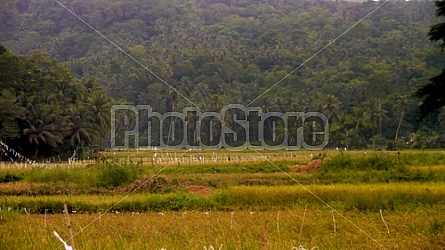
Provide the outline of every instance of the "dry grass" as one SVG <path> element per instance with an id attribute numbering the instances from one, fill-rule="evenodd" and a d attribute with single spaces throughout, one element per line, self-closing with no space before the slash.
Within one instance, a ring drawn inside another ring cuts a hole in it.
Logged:
<path id="1" fill-rule="evenodd" d="M 83 250 L 94 249 L 201 249 L 205 246 L 219 246 L 223 243 L 223 249 L 262 249 L 264 245 L 264 236 L 266 221 L 271 225 L 276 223 L 276 211 L 261 212 L 237 211 L 233 214 L 233 225 L 231 225 L 231 212 L 194 212 L 190 211 L 186 213 L 180 212 L 148 213 L 136 214 L 132 213 L 108 214 L 98 219 L 98 214 L 90 215 L 71 215 L 73 231 L 77 233 L 89 223 L 94 222 L 75 236 L 76 247 Z M 270 249 L 291 249 L 296 246 L 301 245 L 308 249 L 317 246 L 321 249 L 383 249 L 379 244 L 388 249 L 443 249 L 445 245 L 443 231 L 431 233 L 431 222 L 444 210 L 425 210 L 401 213 L 385 211 L 385 219 L 392 233 L 388 234 L 378 212 L 368 213 L 339 211 L 346 217 L 369 235 L 369 237 L 337 215 L 336 232 L 334 232 L 331 210 L 306 210 L 303 229 L 299 240 L 304 207 L 292 210 L 280 211 L 280 232 L 273 226 L 269 226 L 267 232 L 267 243 Z M 0 227 L 0 244 L 3 249 L 56 249 L 61 243 L 51 234 L 55 229 L 65 240 L 69 239 L 63 215 L 51 215 L 47 217 L 47 224 L 45 228 L 43 215 L 26 215 L 17 220 L 5 224 Z"/>
<path id="2" fill-rule="evenodd" d="M 80 209 L 70 216 L 74 233 L 81 232 L 75 236 L 75 247 L 80 250 L 95 249 L 202 249 L 209 246 L 222 247 L 222 249 L 271 249 L 291 249 L 300 245 L 306 249 L 392 249 L 445 249 L 445 224 L 444 181 L 421 183 L 416 182 L 322 185 L 315 183 L 313 173 L 249 172 L 238 171 L 244 167 L 248 171 L 259 171 L 264 158 L 254 152 L 234 152 L 218 150 L 214 151 L 187 151 L 182 160 L 200 156 L 208 160 L 170 165 L 169 171 L 157 177 L 165 179 L 169 186 L 182 190 L 205 195 L 194 195 L 175 192 L 163 195 L 132 194 L 121 205 L 132 212 L 99 214 L 121 199 L 125 195 L 87 195 L 17 196 L 3 196 L 0 200 L 0 206 L 4 209 L 11 204 L 19 207 L 20 214 L 0 213 L 0 249 L 57 249 L 61 243 L 52 235 L 55 229 L 67 242 L 69 238 L 62 214 L 35 215 L 37 209 L 32 210 L 30 215 L 24 213 L 23 208 L 39 207 L 67 203 Z M 82 189 L 81 183 L 36 183 L 20 182 L 0 185 L 0 189 L 27 192 L 35 190 L 59 190 L 64 186 L 69 190 Z M 142 160 L 147 170 L 154 171 L 168 163 L 152 163 L 155 152 L 130 150 L 125 152 L 106 152 L 107 157 L 134 161 Z M 292 152 L 260 151 L 267 159 L 280 161 L 287 160 L 300 165 L 309 163 L 318 152 L 302 151 Z M 408 166 L 409 171 L 432 171 L 436 173 L 445 172 L 440 156 L 435 155 L 433 159 L 437 164 Z M 291 179 L 288 174 L 308 187 L 312 191 L 338 210 L 339 214 L 329 209 Z M 145 206 L 149 200 L 154 204 L 158 202 L 168 209 L 190 209 L 177 212 L 159 210 L 156 206 Z M 161 151 L 164 157 L 178 156 L 182 151 Z M 87 163 L 79 163 L 76 167 L 88 172 Z M 329 157 L 340 153 L 337 151 L 324 151 Z M 352 155 L 364 155 L 363 151 L 347 151 Z M 415 158 L 417 151 L 407 151 L 408 157 Z M 212 168 L 230 171 L 209 173 Z M 419 160 L 428 163 L 428 154 Z M 205 211 L 205 209 L 220 209 L 224 211 Z M 163 212 L 138 213 L 146 210 Z M 188 204 L 185 208 L 180 206 L 181 201 Z M 69 167 L 68 165 L 54 164 L 59 167 Z M 218 157 L 220 162 L 210 162 Z M 214 195 L 208 191 L 217 190 Z M 199 208 L 203 211 L 189 211 Z"/>

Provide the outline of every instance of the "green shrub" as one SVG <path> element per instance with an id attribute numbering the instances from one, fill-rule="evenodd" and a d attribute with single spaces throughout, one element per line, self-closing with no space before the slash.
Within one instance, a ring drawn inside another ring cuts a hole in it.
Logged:
<path id="1" fill-rule="evenodd" d="M 0 206 L 0 225 L 7 222 L 18 219 L 20 214 L 19 213 L 18 211 L 10 207 L 6 207 L 2 206 L 1 208 Z"/>
<path id="2" fill-rule="evenodd" d="M 425 166 L 440 165 L 444 165 L 445 163 L 445 154 L 441 152 L 422 152 L 420 153 L 409 153 L 401 154 L 399 157 L 402 162 L 407 165 L 414 166 Z"/>
<path id="3" fill-rule="evenodd" d="M 438 180 L 441 178 L 438 174 L 431 171 L 411 171 L 406 168 L 407 160 L 412 158 L 409 156 L 398 154 L 389 154 L 379 153 L 381 154 L 360 155 L 358 156 L 341 154 L 326 160 L 322 163 L 320 171 L 316 172 L 314 175 L 320 182 L 325 184 L 336 183 L 366 183 L 414 181 L 419 182 Z"/>
<path id="4" fill-rule="evenodd" d="M 420 175 L 407 171 L 404 164 L 399 155 L 378 153 L 380 154 L 362 155 L 358 156 L 341 154 L 333 157 L 324 161 L 321 166 L 321 170 L 314 175 L 324 183 L 372 183 L 396 181 L 411 181 L 415 180 L 419 181 L 426 180 L 430 180 L 432 176 Z"/>
<path id="5" fill-rule="evenodd" d="M 290 165 L 295 165 L 295 162 L 286 160 L 282 161 L 275 161 L 273 164 L 267 161 L 261 162 L 237 162 L 234 161 L 226 163 L 222 163 L 198 164 L 194 165 L 190 164 L 182 164 L 172 165 L 164 169 L 163 170 L 164 166 L 159 166 L 150 170 L 154 173 L 162 169 L 163 169 L 162 174 L 174 174 L 181 173 L 179 174 L 214 173 L 274 173 L 286 171 L 287 172 L 291 170 L 287 167 Z"/>
<path id="6" fill-rule="evenodd" d="M 429 222 L 429 230 L 428 230 L 430 234 L 434 236 L 434 235 L 443 234 L 445 231 L 445 222 L 444 220 L 440 220 L 435 217 L 432 221 Z"/>
<path id="7" fill-rule="evenodd" d="M 356 156 L 341 154 L 324 161 L 322 165 L 322 170 L 325 171 L 354 170 L 364 171 L 375 170 L 386 170 L 395 169 L 404 170 L 404 163 L 400 160 L 398 155 L 386 154 L 374 154 L 367 156 Z"/>
<path id="8" fill-rule="evenodd" d="M 7 173 L 2 176 L 0 176 L 0 183 L 16 182 L 22 180 L 24 178 L 23 175 L 24 174 L 15 174 L 8 171 Z"/>
<path id="9" fill-rule="evenodd" d="M 125 162 L 119 162 L 112 160 L 114 161 L 105 162 L 100 165 L 98 169 L 97 179 L 97 183 L 96 183 L 98 187 L 103 187 L 109 189 L 119 187 L 130 183 L 138 179 L 140 172 L 139 164 L 136 165 L 131 162 L 129 163 Z"/>
<path id="10" fill-rule="evenodd" d="M 27 171 L 25 175 L 25 180 L 34 183 L 56 183 L 60 182 L 67 183 L 84 184 L 89 185 L 94 182 L 95 178 L 94 170 L 90 169 L 69 168 L 58 166 L 54 168 L 48 168 L 34 167 L 31 171 Z"/>

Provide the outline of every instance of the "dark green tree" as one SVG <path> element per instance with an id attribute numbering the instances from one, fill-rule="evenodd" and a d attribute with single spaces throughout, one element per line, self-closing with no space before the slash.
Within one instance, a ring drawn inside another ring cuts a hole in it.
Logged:
<path id="1" fill-rule="evenodd" d="M 421 87 L 415 92 L 415 96 L 421 99 L 420 110 L 420 119 L 425 118 L 427 115 L 435 112 L 445 105 L 445 68 L 440 74 L 430 79 L 430 83 L 426 85 Z M 442 50 L 445 49 L 445 22 L 441 22 L 436 24 L 432 26 L 428 34 L 431 41 L 440 41 Z M 439 0 L 435 2 L 436 8 L 436 14 L 438 17 L 445 16 L 445 0 Z"/>

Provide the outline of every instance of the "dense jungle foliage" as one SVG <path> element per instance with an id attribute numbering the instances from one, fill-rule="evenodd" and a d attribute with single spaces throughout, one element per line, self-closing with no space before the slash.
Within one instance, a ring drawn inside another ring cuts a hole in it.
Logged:
<path id="1" fill-rule="evenodd" d="M 0 57 L 0 138 L 27 155 L 36 157 L 71 152 L 76 149 L 82 152 L 109 146 L 109 111 L 112 104 L 150 104 L 156 112 L 179 111 L 194 104 L 206 111 L 218 111 L 227 104 L 240 104 L 259 107 L 265 112 L 314 111 L 323 112 L 330 122 L 329 147 L 402 149 L 408 147 L 420 148 L 445 146 L 445 110 L 432 114 L 425 120 L 419 121 L 419 100 L 413 97 L 413 93 L 441 71 L 445 65 L 445 57 L 440 54 L 440 44 L 429 41 L 427 35 L 432 25 L 438 22 L 433 1 L 390 1 L 376 10 L 381 2 L 298 1 L 288 0 L 173 0 L 128 1 L 110 0 L 77 1 L 5 0 L 0 15 L 0 42 L 4 45 Z M 276 86 L 258 99 L 260 95 L 277 82 Z M 167 85 L 177 88 L 179 94 Z M 372 14 L 361 20 L 374 9 Z"/>

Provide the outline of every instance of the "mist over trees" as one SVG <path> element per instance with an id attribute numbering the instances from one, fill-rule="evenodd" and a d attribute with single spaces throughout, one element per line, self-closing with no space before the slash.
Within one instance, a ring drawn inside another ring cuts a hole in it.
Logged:
<path id="1" fill-rule="evenodd" d="M 327 1 L 261 0 L 174 0 L 128 1 L 108 0 L 74 1 L 61 2 L 70 10 L 205 111 L 218 111 L 227 104 L 248 104 L 301 64 L 306 63 L 250 106 L 261 107 L 264 112 L 313 111 L 323 112 L 330 121 L 330 147 L 402 149 L 408 147 L 445 147 L 445 110 L 441 110 L 427 119 L 419 121 L 419 100 L 412 97 L 415 91 L 441 72 L 445 65 L 445 57 L 439 53 L 441 44 L 430 42 L 427 35 L 433 24 L 437 23 L 434 3 L 430 1 L 390 1 L 341 37 L 336 38 L 379 5 L 375 2 L 358 3 Z M 95 147 L 109 147 L 109 108 L 111 104 L 122 103 L 151 105 L 156 112 L 179 111 L 191 104 L 56 2 L 40 0 L 5 0 L 0 15 L 0 41 L 6 49 L 2 49 L 0 69 L 0 138 L 31 156 L 52 155 L 83 147 L 85 152 Z M 335 42 L 309 61 L 312 56 L 335 39 Z"/>

